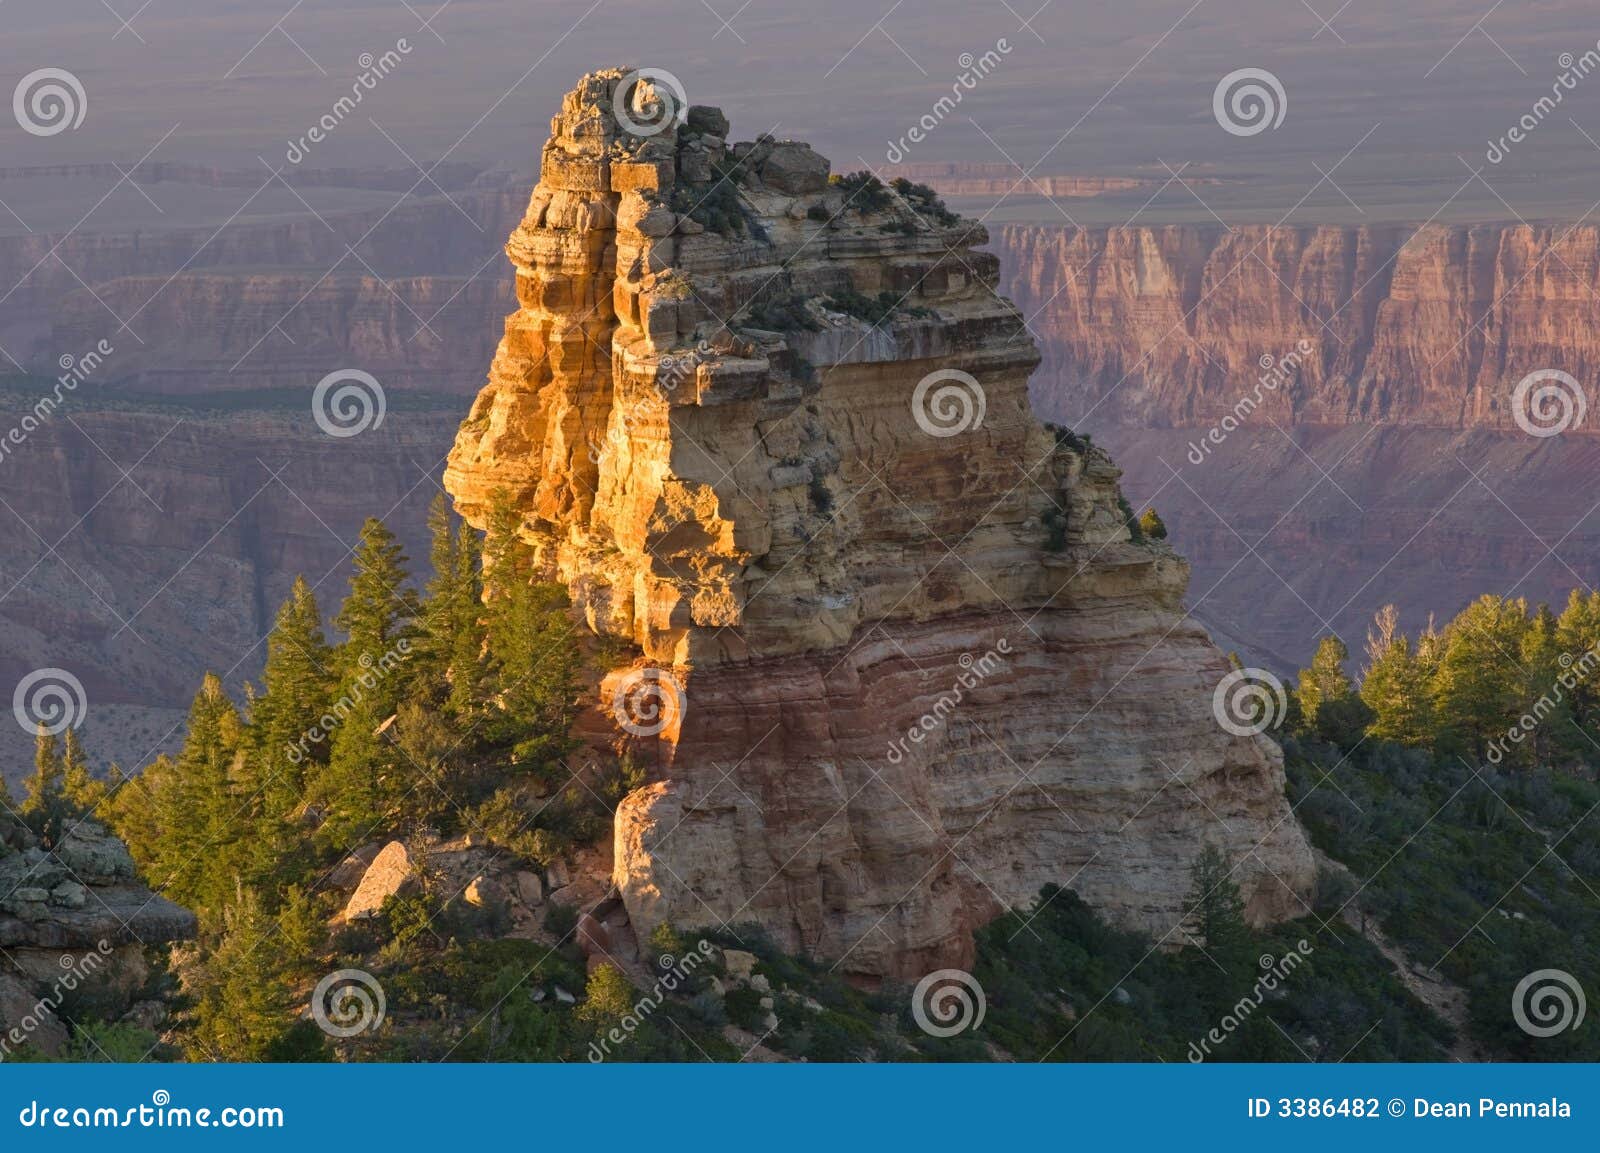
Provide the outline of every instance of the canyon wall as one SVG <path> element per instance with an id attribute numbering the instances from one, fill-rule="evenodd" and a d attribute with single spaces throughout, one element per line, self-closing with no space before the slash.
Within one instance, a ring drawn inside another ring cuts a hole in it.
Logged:
<path id="1" fill-rule="evenodd" d="M 1281 754 L 1269 740 L 1226 733 L 1212 714 L 1212 694 L 1229 665 L 1182 609 L 1187 565 L 1160 542 L 1132 543 L 1118 504 L 1117 471 L 1105 454 L 1049 431 L 1028 412 L 1026 383 L 1039 358 L 1015 308 L 994 293 L 998 265 L 973 222 L 857 181 L 828 182 L 828 163 L 802 144 L 763 139 L 730 146 L 722 113 L 701 107 L 643 137 L 618 124 L 620 70 L 590 75 L 566 98 L 543 153 L 542 177 L 508 246 L 518 297 L 485 386 L 461 429 L 444 478 L 463 515 L 481 526 L 496 499 L 512 499 L 546 572 L 566 585 L 588 628 L 641 654 L 605 677 L 598 694 L 651 779 L 617 808 L 614 876 L 634 926 L 760 923 L 780 943 L 865 977 L 910 977 L 971 959 L 973 927 L 1052 882 L 1070 885 L 1113 918 L 1163 936 L 1177 932 L 1193 859 L 1209 843 L 1231 851 L 1252 918 L 1299 914 L 1313 875 L 1309 850 L 1283 796 Z"/>
<path id="2" fill-rule="evenodd" d="M 1195 565 L 1194 611 L 1221 640 L 1284 672 L 1306 662 L 1321 635 L 1334 630 L 1357 652 L 1374 610 L 1393 601 L 1413 630 L 1432 612 L 1446 617 L 1486 590 L 1555 601 L 1595 578 L 1600 535 L 1582 479 L 1600 466 L 1599 418 L 1551 402 L 1541 432 L 1569 424 L 1559 435 L 1533 436 L 1517 425 L 1511 398 L 1520 379 L 1551 368 L 1575 377 L 1587 403 L 1600 376 L 1600 228 L 1543 226 L 1395 227 L 1364 228 L 1164 227 L 1088 230 L 1010 225 L 999 231 L 1004 286 L 1023 310 L 1045 354 L 1031 385 L 1035 408 L 1114 450 L 1133 501 L 1158 505 L 1178 547 Z"/>
<path id="3" fill-rule="evenodd" d="M 84 738 L 97 759 L 139 765 L 182 735 L 178 723 L 204 672 L 224 674 L 235 692 L 260 669 L 260 641 L 296 574 L 306 575 L 331 613 L 344 593 L 349 549 L 365 516 L 384 516 L 417 558 L 425 554 L 424 518 L 462 410 L 495 346 L 489 323 L 513 304 L 497 248 L 525 204 L 525 192 L 465 166 L 442 166 L 420 191 L 416 172 L 300 172 L 285 174 L 315 210 L 263 211 L 262 174 L 151 164 L 128 173 L 171 212 L 155 227 L 129 227 L 113 201 L 68 231 L 0 236 L 0 350 L 37 373 L 0 375 L 0 433 L 26 433 L 0 453 L 0 513 L 11 525 L 10 547 L 0 555 L 0 681 L 10 684 L 41 665 L 64 666 L 84 683 L 95 709 Z M 316 382 L 337 369 L 359 369 L 376 377 L 388 398 L 385 422 L 352 439 L 330 439 L 314 424 L 311 397 Z M 9 202 L 23 206 L 66 181 L 112 188 L 122 175 L 109 165 L 0 170 Z M 31 733 L 10 725 L 0 732 L 0 766 L 15 781 L 31 764 Z M 81 381 L 64 390 L 55 378 L 69 365 L 86 366 Z M 214 224 L 195 221 L 196 200 L 220 215 Z M 33 427 L 41 397 L 61 401 Z M 226 197 L 206 201 L 195 189 L 226 189 Z"/>

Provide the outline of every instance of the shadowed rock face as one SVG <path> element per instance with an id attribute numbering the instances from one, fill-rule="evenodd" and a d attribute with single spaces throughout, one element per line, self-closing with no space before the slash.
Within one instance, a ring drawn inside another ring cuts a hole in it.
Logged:
<path id="1" fill-rule="evenodd" d="M 68 1030 L 56 1015 L 64 994 L 87 987 L 124 1007 L 149 976 L 143 948 L 193 937 L 197 928 L 195 914 L 152 892 L 135 877 L 134 864 L 125 846 L 92 821 L 71 823 L 59 842 L 48 850 L 12 815 L 0 810 L 0 1058 L 6 1058 L 22 1043 L 54 1056 L 68 1040 Z"/>
<path id="2" fill-rule="evenodd" d="M 763 140 L 728 147 L 722 113 L 701 107 L 651 137 L 632 136 L 617 121 L 621 70 L 590 74 L 562 103 L 525 219 L 508 242 L 520 301 L 447 467 L 445 482 L 466 517 L 481 526 L 498 493 L 516 502 L 526 536 L 594 632 L 635 645 L 642 659 L 605 677 L 599 699 L 621 719 L 646 669 L 678 699 L 632 743 L 653 778 L 618 807 L 614 876 L 635 928 L 758 921 L 785 947 L 829 958 L 861 977 L 910 977 L 972 959 L 972 928 L 1050 882 L 1068 883 L 1115 918 L 1165 935 L 1176 930 L 1193 857 L 1209 842 L 1231 851 L 1252 915 L 1263 920 L 1297 913 L 1314 874 L 1308 847 L 1283 798 L 1281 756 L 1269 740 L 1229 736 L 1211 715 L 1211 693 L 1229 666 L 1181 607 L 1188 567 L 1162 544 L 1132 544 L 1118 508 L 1117 470 L 1103 453 L 1057 438 L 1028 413 L 1027 379 L 1039 358 L 1015 308 L 994 293 L 998 268 L 982 228 L 926 204 L 826 180 L 827 164 L 803 145 Z M 875 325 L 855 316 L 883 299 L 901 303 Z M 918 386 L 939 369 L 967 374 Z"/>

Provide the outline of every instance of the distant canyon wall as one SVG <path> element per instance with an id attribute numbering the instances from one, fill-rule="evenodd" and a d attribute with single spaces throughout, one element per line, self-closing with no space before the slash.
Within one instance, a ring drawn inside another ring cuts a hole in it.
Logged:
<path id="1" fill-rule="evenodd" d="M 1539 441 L 1517 430 L 1508 410 L 1511 388 L 1527 371 L 1561 367 L 1586 385 L 1600 379 L 1600 229 L 1535 227 L 1406 229 L 1161 227 L 1099 230 L 1010 225 L 993 230 L 1003 292 L 1019 303 L 1043 358 L 1029 385 L 1039 415 L 1080 427 L 1113 452 L 1135 504 L 1154 499 L 1196 572 L 1188 600 L 1222 643 L 1286 669 L 1303 660 L 1328 625 L 1358 646 L 1370 611 L 1395 599 L 1413 626 L 1487 589 L 1551 598 L 1596 575 L 1600 535 L 1582 495 L 1600 463 L 1599 412 L 1576 431 Z M 0 238 L 0 273 L 13 295 L 0 306 L 0 326 L 32 325 L 39 361 L 83 352 L 108 333 L 118 348 L 95 382 L 195 401 L 201 409 L 133 474 L 207 539 L 265 478 L 256 458 L 278 465 L 296 435 L 274 429 L 288 418 L 230 406 L 224 393 L 282 391 L 289 412 L 326 371 L 354 366 L 374 373 L 388 390 L 466 397 L 482 384 L 501 320 L 516 307 L 500 249 L 524 211 L 525 194 L 465 175 L 450 198 L 408 199 L 395 208 L 295 220 L 241 221 L 225 230 Z M 295 495 L 273 484 L 145 611 L 158 619 L 172 593 L 198 581 L 160 627 L 138 629 L 157 647 L 145 652 L 87 592 L 69 617 L 90 679 L 119 696 L 180 705 L 201 671 L 264 630 L 272 605 L 296 571 L 335 564 L 342 550 L 309 509 L 351 540 L 362 515 L 384 512 L 414 542 L 432 485 L 411 486 L 448 451 L 455 419 L 445 408 L 398 404 L 380 431 L 340 445 L 311 441 L 301 449 L 329 462 L 290 470 Z M 129 468 L 172 423 L 160 412 L 106 412 L 101 406 L 25 445 L 0 468 L 0 493 L 53 543 L 121 478 L 88 435 Z M 159 587 L 188 554 L 144 521 L 145 498 L 124 481 L 61 545 L 64 557 L 97 587 Z M 1271 393 L 1198 467 L 1188 460 L 1193 445 L 1255 388 L 1264 355 L 1282 360 L 1302 339 L 1312 346 L 1292 384 Z M 0 603 L 0 627 L 18 669 L 44 648 L 36 598 L 47 563 Z M 20 526 L 6 588 L 25 575 L 42 546 Z M 144 345 L 121 333 L 108 308 L 130 318 Z M 144 601 L 132 592 L 116 605 L 125 615 Z M 271 509 L 266 533 L 249 527 Z M 324 589 L 336 601 L 342 571 Z"/>
<path id="2" fill-rule="evenodd" d="M 1514 421 L 1511 396 L 1521 378 L 1545 368 L 1568 372 L 1593 402 L 1600 375 L 1600 230 L 1589 226 L 1223 228 L 1219 225 L 1105 229 L 1008 226 L 997 229 L 1003 288 L 1022 308 L 1044 354 L 1030 393 L 1040 415 L 1089 433 L 1114 453 L 1134 503 L 1154 501 L 1195 570 L 1189 602 L 1220 640 L 1286 670 L 1306 660 L 1322 633 L 1338 631 L 1356 652 L 1373 611 L 1393 600 L 1413 628 L 1487 590 L 1549 600 L 1595 578 L 1600 542 L 1587 481 L 1600 465 L 1600 412 L 1548 439 L 1528 435 Z"/>

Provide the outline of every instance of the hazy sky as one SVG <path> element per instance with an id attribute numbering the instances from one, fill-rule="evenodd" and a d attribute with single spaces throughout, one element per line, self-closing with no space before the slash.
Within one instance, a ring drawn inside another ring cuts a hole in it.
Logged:
<path id="1" fill-rule="evenodd" d="M 351 90 L 363 53 L 382 54 L 403 38 L 412 49 L 305 163 L 316 165 L 408 167 L 410 158 L 498 162 L 530 173 L 558 96 L 587 68 L 620 63 L 665 68 L 681 79 L 690 99 L 734 109 L 737 137 L 767 130 L 810 140 L 846 167 L 883 163 L 889 141 L 902 137 L 957 80 L 963 52 L 981 57 L 1003 38 L 1011 51 L 909 155 L 910 160 L 1012 163 L 1040 173 L 1206 175 L 1225 182 L 1200 196 L 1220 209 L 1275 219 L 1312 189 L 1309 209 L 1327 216 L 1427 218 L 1465 181 L 1471 184 L 1448 208 L 1501 216 L 1578 216 L 1600 170 L 1600 120 L 1600 73 L 1578 81 L 1524 143 L 1474 181 L 1488 149 L 1557 84 L 1563 52 L 1579 58 L 1600 39 L 1600 11 L 1573 0 L 1116 0 L 517 0 L 89 0 L 6 0 L 0 72 L 4 93 L 37 68 L 65 68 L 81 81 L 88 107 L 81 127 L 44 138 L 24 133 L 11 116 L 0 116 L 0 164 L 35 165 L 91 160 L 180 159 L 236 167 L 282 161 L 289 146 Z M 1212 110 L 1219 79 L 1244 67 L 1271 71 L 1286 93 L 1283 124 L 1249 137 L 1221 131 Z M 1157 215 L 1206 214 L 1186 190 Z"/>

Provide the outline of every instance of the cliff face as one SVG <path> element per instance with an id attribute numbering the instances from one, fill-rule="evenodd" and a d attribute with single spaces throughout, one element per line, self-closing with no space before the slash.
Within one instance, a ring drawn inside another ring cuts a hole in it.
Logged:
<path id="1" fill-rule="evenodd" d="M 526 215 L 508 243 L 519 298 L 483 389 L 461 429 L 444 478 L 462 513 L 479 526 L 501 492 L 520 508 L 524 532 L 594 631 L 636 645 L 643 658 L 608 675 L 600 692 L 654 774 L 616 812 L 614 875 L 634 926 L 760 923 L 780 942 L 868 976 L 911 976 L 970 958 L 972 927 L 1052 881 L 1069 884 L 1118 919 L 1164 934 L 1175 928 L 1192 858 L 1208 842 L 1231 850 L 1254 917 L 1296 913 L 1313 874 L 1309 851 L 1283 797 L 1281 759 L 1270 741 L 1229 736 L 1211 715 L 1212 693 L 1228 664 L 1180 608 L 1188 569 L 1165 547 L 1132 545 L 1117 508 L 1117 472 L 1103 453 L 1062 444 L 1029 414 L 1025 387 L 1038 356 L 1016 310 L 993 291 L 998 269 L 982 229 L 925 203 L 827 179 L 827 163 L 803 145 L 767 140 L 728 147 L 722 113 L 699 107 L 651 136 L 632 135 L 616 118 L 620 70 L 589 75 L 563 102 Z M 854 316 L 898 299 L 902 303 L 876 326 Z M 641 689 L 665 707 L 633 709 Z"/>
<path id="2" fill-rule="evenodd" d="M 363 273 L 353 261 L 355 274 L 316 269 L 266 272 L 230 271 L 190 272 L 171 280 L 160 276 L 119 277 L 68 295 L 52 309 L 51 347 L 90 350 L 110 329 L 118 346 L 107 366 L 121 384 L 141 390 L 175 395 L 216 394 L 230 391 L 298 388 L 308 391 L 335 366 L 359 366 L 379 379 L 385 389 L 470 394 L 477 387 L 480 366 L 493 351 L 493 337 L 481 320 L 504 312 L 513 303 L 509 285 L 502 277 L 422 275 L 381 279 Z M 142 341 L 118 336 L 107 310 L 122 316 L 139 315 L 133 323 Z"/>
<path id="3" fill-rule="evenodd" d="M 1533 371 L 1557 367 L 1586 382 L 1600 378 L 1600 331 L 1595 327 L 1600 279 L 1600 227 L 1410 226 L 1369 228 L 1172 227 L 1089 229 L 1007 226 L 1000 238 L 1008 285 L 1047 349 L 1033 387 L 1051 410 L 1093 411 L 1093 423 L 1166 427 L 1212 425 L 1231 412 L 1242 394 L 1261 374 L 1261 357 L 1286 358 L 1303 339 L 1311 345 L 1292 385 L 1267 396 L 1261 414 L 1281 424 L 1393 423 L 1450 429 L 1480 428 L 1516 431 L 1509 402 L 1516 383 Z"/>
<path id="4" fill-rule="evenodd" d="M 1514 423 L 1511 397 L 1519 380 L 1538 369 L 1565 370 L 1592 394 L 1600 364 L 1600 229 L 1520 226 L 1224 229 L 1213 227 L 1099 229 L 1007 226 L 998 237 L 1006 291 L 1018 301 L 1044 351 L 1043 364 L 1031 382 L 1036 411 L 1086 432 L 1115 453 L 1132 500 L 1158 504 L 1176 545 L 1194 564 L 1195 612 L 1221 641 L 1285 671 L 1308 662 L 1327 621 L 1356 651 L 1377 608 L 1395 602 L 1411 630 L 1491 589 L 1560 603 L 1600 559 L 1600 525 L 1589 514 L 1593 500 L 1570 478 L 1592 475 L 1600 454 L 1595 413 L 1552 438 L 1531 437 Z M 1265 357 L 1281 366 L 1303 339 L 1309 350 L 1278 388 L 1259 389 Z"/>
<path id="5" fill-rule="evenodd" d="M 87 385 L 0 465 L 0 498 L 24 520 L 0 564 L 0 680 L 13 686 L 28 671 L 54 665 L 73 670 L 97 707 L 113 703 L 183 706 L 206 669 L 227 675 L 231 685 L 258 675 L 261 641 L 297 573 L 305 574 L 325 606 L 335 606 L 344 592 L 349 553 L 365 516 L 383 512 L 415 556 L 426 553 L 425 513 L 460 409 L 394 397 L 384 425 L 344 441 L 321 435 L 301 394 L 273 409 L 211 410 L 127 401 L 119 385 L 91 397 Z M 172 717 L 105 755 L 141 765 L 162 746 L 159 739 L 180 718 Z M 38 394 L 0 392 L 0 427 L 14 427 Z M 9 764 L 27 766 L 32 737 L 14 724 L 0 749 L 16 754 Z M 88 740 L 105 735 L 97 719 Z"/>

